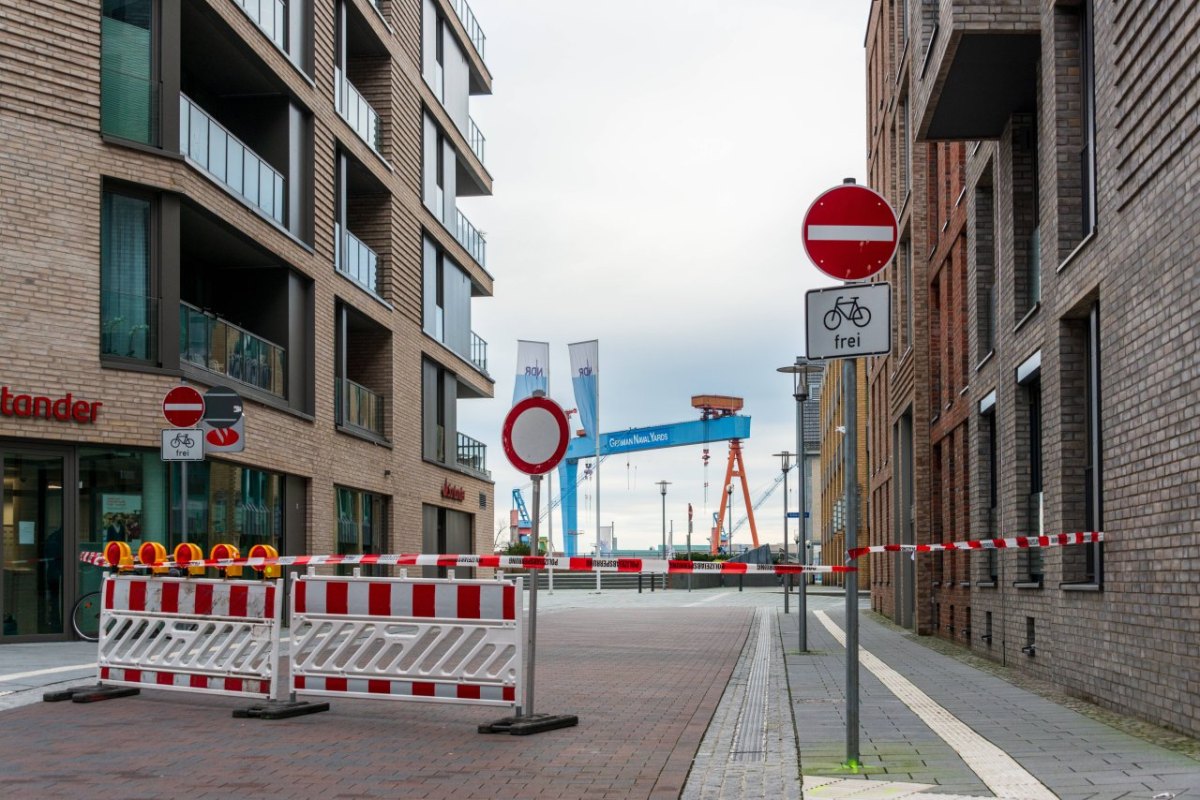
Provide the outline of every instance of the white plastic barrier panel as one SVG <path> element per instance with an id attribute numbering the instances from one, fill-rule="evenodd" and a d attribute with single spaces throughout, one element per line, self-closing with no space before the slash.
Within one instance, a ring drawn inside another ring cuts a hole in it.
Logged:
<path id="1" fill-rule="evenodd" d="M 521 704 L 524 646 L 522 632 L 522 580 L 478 580 L 340 577 L 305 575 L 293 582 L 291 597 L 291 688 L 298 694 L 507 706 Z"/>
<path id="2" fill-rule="evenodd" d="M 99 680 L 106 684 L 270 699 L 279 674 L 282 589 L 281 581 L 215 580 L 121 575 L 105 575 L 98 656 Z"/>

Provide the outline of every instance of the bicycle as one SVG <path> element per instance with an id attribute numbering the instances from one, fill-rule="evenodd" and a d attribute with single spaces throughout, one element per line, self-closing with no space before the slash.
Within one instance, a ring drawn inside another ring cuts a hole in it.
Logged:
<path id="1" fill-rule="evenodd" d="M 190 448 L 194 447 L 194 439 L 190 434 L 178 433 L 172 438 L 170 446 L 173 448 L 177 448 L 181 447 Z"/>
<path id="2" fill-rule="evenodd" d="M 829 310 L 823 317 L 823 323 L 827 330 L 835 330 L 840 326 L 842 318 L 851 322 L 857 327 L 862 328 L 869 324 L 871 317 L 871 312 L 867 307 L 859 305 L 857 295 L 849 298 L 840 298 L 836 300 L 834 308 Z"/>
<path id="3" fill-rule="evenodd" d="M 102 604 L 100 591 L 95 591 L 86 594 L 79 598 L 74 607 L 71 618 L 72 627 L 77 636 L 83 640 L 95 642 L 99 640 L 100 625 Z"/>

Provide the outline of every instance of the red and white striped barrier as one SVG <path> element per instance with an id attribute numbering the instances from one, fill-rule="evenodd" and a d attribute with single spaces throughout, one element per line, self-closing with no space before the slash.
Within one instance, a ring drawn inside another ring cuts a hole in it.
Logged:
<path id="1" fill-rule="evenodd" d="M 761 574 L 840 573 L 856 571 L 857 567 L 840 565 L 784 565 L 633 558 L 612 558 L 420 554 L 364 554 L 360 555 L 312 555 L 198 560 L 181 563 L 170 561 L 129 565 L 132 569 L 209 567 L 222 569 L 234 567 L 347 565 L 418 566 L 453 568 L 539 569 L 570 571 L 663 574 Z M 101 553 L 84 552 L 79 555 L 81 561 L 102 566 L 110 566 Z"/>
<path id="2" fill-rule="evenodd" d="M 279 675 L 282 592 L 280 583 L 172 578 L 109 574 L 104 579 L 98 659 L 99 681 L 109 684 L 217 694 L 270 698 Z"/>
<path id="3" fill-rule="evenodd" d="M 926 544 L 888 544 L 854 548 L 848 552 L 848 560 L 854 560 L 867 553 L 894 552 L 929 552 L 953 550 L 984 550 L 999 549 L 1044 548 L 1104 542 L 1104 532 L 1077 532 L 1031 537 L 1015 537 Z"/>
<path id="4" fill-rule="evenodd" d="M 521 600 L 522 581 L 477 580 L 341 577 L 309 575 L 300 576 L 292 588 L 291 669 L 293 690 L 297 693 L 331 696 L 510 706 L 520 705 L 524 649 Z"/>

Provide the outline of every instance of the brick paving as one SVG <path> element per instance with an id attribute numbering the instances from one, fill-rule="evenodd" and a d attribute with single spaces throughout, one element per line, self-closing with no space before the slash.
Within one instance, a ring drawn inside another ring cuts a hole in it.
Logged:
<path id="1" fill-rule="evenodd" d="M 283 721 L 233 720 L 229 711 L 245 702 L 144 690 L 140 697 L 93 704 L 36 704 L 4 712 L 0 729 L 1 796 L 16 798 L 197 798 L 262 797 L 323 798 L 669 798 L 680 796 L 696 751 L 740 655 L 754 616 L 753 608 L 724 608 L 719 615 L 700 608 L 565 610 L 539 619 L 537 712 L 579 714 L 580 726 L 526 737 L 477 734 L 475 725 L 504 716 L 505 709 L 335 700 L 329 713 Z"/>

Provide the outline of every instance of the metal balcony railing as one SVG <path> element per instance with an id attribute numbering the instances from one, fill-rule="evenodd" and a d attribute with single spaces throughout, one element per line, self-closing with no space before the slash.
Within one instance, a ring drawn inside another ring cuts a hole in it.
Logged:
<path id="1" fill-rule="evenodd" d="M 490 473 L 486 467 L 486 444 L 461 433 L 457 433 L 457 464 L 482 475 L 490 477 Z"/>
<path id="2" fill-rule="evenodd" d="M 461 211 L 456 209 L 456 218 L 455 235 L 457 239 L 480 266 L 486 267 L 486 238 L 470 222 Z"/>
<path id="3" fill-rule="evenodd" d="M 379 115 L 354 86 L 344 75 L 340 67 L 335 67 L 335 102 L 338 113 L 371 148 L 378 152 L 381 144 L 381 131 Z"/>
<path id="4" fill-rule="evenodd" d="M 469 126 L 468 135 L 468 141 L 471 148 L 481 163 L 485 163 L 485 148 L 486 140 L 475 122 L 472 118 L 468 117 Z"/>
<path id="5" fill-rule="evenodd" d="M 335 263 L 338 270 L 370 292 L 378 294 L 378 254 L 350 232 L 347 228 L 335 223 Z"/>
<path id="6" fill-rule="evenodd" d="M 233 0 L 280 50 L 287 51 L 287 3 L 282 0 Z"/>
<path id="7" fill-rule="evenodd" d="M 183 361 L 282 398 L 286 396 L 286 349 L 186 302 L 180 301 L 180 357 Z"/>
<path id="8" fill-rule="evenodd" d="M 336 379 L 335 384 L 335 403 L 341 425 L 358 429 L 380 437 L 384 436 L 384 401 L 381 396 L 362 386 L 348 379 Z"/>
<path id="9" fill-rule="evenodd" d="M 454 8 L 481 59 L 485 58 L 485 49 L 486 37 L 473 12 L 466 0 L 454 0 Z"/>
<path id="10" fill-rule="evenodd" d="M 180 94 L 180 148 L 183 155 L 192 163 L 234 193 L 278 223 L 284 224 L 286 203 L 285 180 L 282 175 L 185 95 Z"/>
<path id="11" fill-rule="evenodd" d="M 482 372 L 487 374 L 487 342 L 472 331 L 471 334 L 471 348 L 470 361 Z"/>

